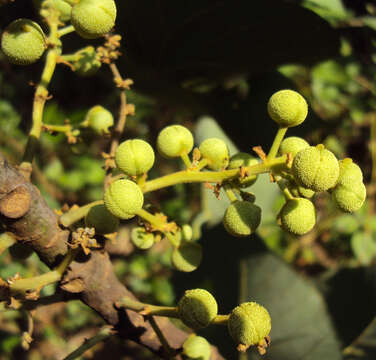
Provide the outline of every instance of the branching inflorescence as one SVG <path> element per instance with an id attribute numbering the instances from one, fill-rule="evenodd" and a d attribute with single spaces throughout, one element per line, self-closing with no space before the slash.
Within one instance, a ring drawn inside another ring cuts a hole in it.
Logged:
<path id="1" fill-rule="evenodd" d="M 111 237 L 117 230 L 121 221 L 137 217 L 141 219 L 140 225 L 132 230 L 131 238 L 134 245 L 144 251 L 166 237 L 173 248 L 170 262 L 178 271 L 191 272 L 199 266 L 203 255 L 201 247 L 193 236 L 189 224 L 178 225 L 159 212 L 151 212 L 145 209 L 148 193 L 181 183 L 211 183 L 216 197 L 222 188 L 230 202 L 223 219 L 224 229 L 233 236 L 247 238 L 257 231 L 262 215 L 262 208 L 257 205 L 257 198 L 248 190 L 257 180 L 258 174 L 269 173 L 272 181 L 279 186 L 285 198 L 285 203 L 277 216 L 280 226 L 290 234 L 305 235 L 316 225 L 316 210 L 312 199 L 317 192 L 328 191 L 338 208 L 346 212 L 355 212 L 363 205 L 366 195 L 361 169 L 350 159 L 339 160 L 321 144 L 312 147 L 303 139 L 296 137 L 284 138 L 287 129 L 301 124 L 308 114 L 308 105 L 301 95 L 291 90 L 281 90 L 272 95 L 267 105 L 268 114 L 280 126 L 274 141 L 267 155 L 259 146 L 254 149 L 259 158 L 247 153 L 229 154 L 227 144 L 220 139 L 210 137 L 194 148 L 194 138 L 189 128 L 176 124 L 162 129 L 157 138 L 156 149 L 164 158 L 181 158 L 184 169 L 155 179 L 148 179 L 148 172 L 154 166 L 155 156 L 153 146 L 141 139 L 129 139 L 119 144 L 119 138 L 124 128 L 126 115 L 133 111 L 126 103 L 125 92 L 133 82 L 129 79 L 123 80 L 113 62 L 118 56 L 119 36 L 107 36 L 106 46 L 97 49 L 89 45 L 73 54 L 62 54 L 61 38 L 74 30 L 83 38 L 90 39 L 106 35 L 115 26 L 116 6 L 113 0 L 50 1 L 44 0 L 41 7 L 41 14 L 51 30 L 47 37 L 38 24 L 28 19 L 17 19 L 4 30 L 2 37 L 2 50 L 11 63 L 27 65 L 39 60 L 46 51 L 45 66 L 40 83 L 35 92 L 31 130 L 20 170 L 29 177 L 31 163 L 36 153 L 40 135 L 44 131 L 65 133 L 70 143 L 80 136 L 80 128 L 90 128 L 98 135 L 107 135 L 113 140 L 109 154 L 105 155 L 109 175 L 114 167 L 121 175 L 114 178 L 107 176 L 103 198 L 80 208 L 75 207 L 60 216 L 60 225 L 71 232 L 70 249 L 61 263 L 50 273 L 31 280 L 14 278 L 5 285 L 7 296 L 16 297 L 32 293 L 36 301 L 40 290 L 46 284 L 59 281 L 81 246 L 86 255 L 100 246 L 94 236 Z M 271 320 L 268 312 L 263 306 L 251 301 L 238 305 L 229 315 L 219 315 L 217 302 L 213 295 L 202 288 L 187 291 L 176 307 L 164 307 L 141 303 L 127 296 L 117 299 L 116 308 L 135 311 L 147 317 L 160 338 L 168 356 L 174 356 L 152 317 L 161 316 L 180 318 L 185 325 L 195 330 L 214 324 L 226 325 L 240 352 L 254 345 L 263 354 L 270 341 Z M 110 65 L 116 85 L 122 90 L 119 122 L 113 131 L 114 120 L 111 112 L 99 105 L 92 106 L 82 124 L 74 126 L 68 123 L 60 126 L 44 124 L 42 118 L 44 105 L 49 96 L 47 88 L 58 63 L 67 65 L 79 75 L 93 76 L 103 63 Z M 211 347 L 204 338 L 191 334 L 179 350 L 188 358 L 210 359 Z M 75 224 L 85 217 L 85 229 L 76 228 Z M 62 27 L 69 20 L 71 25 Z"/>

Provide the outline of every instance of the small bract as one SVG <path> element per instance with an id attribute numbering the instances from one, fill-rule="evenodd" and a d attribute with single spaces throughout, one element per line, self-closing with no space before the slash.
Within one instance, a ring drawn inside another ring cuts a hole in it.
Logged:
<path id="1" fill-rule="evenodd" d="M 180 300 L 178 304 L 178 313 L 180 318 L 185 325 L 195 330 L 203 328 L 208 326 L 213 320 L 217 315 L 218 310 L 218 306 L 216 301 L 214 297 L 207 291 L 203 289 L 194 289 L 192 290 L 186 290 L 184 296 Z"/>
<path id="2" fill-rule="evenodd" d="M 157 140 L 157 149 L 159 153 L 163 156 L 167 158 L 172 158 L 181 156 L 183 154 L 188 154 L 192 150 L 194 142 L 192 133 L 185 127 L 180 125 L 172 125 L 164 128 L 159 134 Z"/>
<path id="3" fill-rule="evenodd" d="M 298 152 L 294 158 L 292 166 L 292 172 L 296 180 L 303 186 L 316 192 L 325 191 L 335 186 L 339 176 L 339 164 L 337 159 L 333 153 L 328 150 L 321 144 L 306 148 Z"/>
<path id="4" fill-rule="evenodd" d="M 141 175 L 147 172 L 153 166 L 155 157 L 153 148 L 145 141 L 140 139 L 130 139 L 132 140 L 127 140 L 121 143 L 118 147 L 115 154 L 115 161 L 118 168 L 126 174 L 132 176 Z"/>
<path id="5" fill-rule="evenodd" d="M 17 19 L 10 24 L 3 32 L 1 42 L 1 48 L 7 58 L 11 63 L 19 65 L 28 65 L 37 61 L 43 54 L 47 47 L 45 35 L 40 26 L 35 22 L 28 19 Z"/>
<path id="6" fill-rule="evenodd" d="M 241 344 L 247 346 L 257 345 L 261 341 L 267 336 L 268 336 L 271 330 L 271 318 L 267 310 L 262 306 L 254 302 L 247 302 L 239 305 L 231 312 L 228 322 L 228 329 L 231 336 L 237 345 Z"/>
<path id="7" fill-rule="evenodd" d="M 115 25 L 116 13 L 116 3 L 112 0 L 82 0 L 73 6 L 71 14 L 71 22 L 78 34 L 82 37 L 88 39 L 92 39 L 100 37 L 108 33 Z"/>
<path id="8" fill-rule="evenodd" d="M 113 183 L 106 189 L 104 196 L 104 203 L 108 210 L 115 216 L 121 219 L 129 219 L 135 216 L 138 211 L 142 208 L 144 199 L 143 194 L 139 186 L 130 180 L 124 179 L 113 181 Z"/>
<path id="9" fill-rule="evenodd" d="M 207 159 L 208 161 L 208 167 L 213 170 L 217 170 L 218 171 L 226 168 L 229 162 L 229 155 L 228 148 L 226 144 L 223 140 L 216 138 L 208 138 L 202 142 L 199 148 L 202 158 Z"/>
<path id="10" fill-rule="evenodd" d="M 228 233 L 234 236 L 239 237 L 245 237 L 255 232 L 259 225 L 261 220 L 261 208 L 258 206 L 248 201 L 239 201 L 239 200 L 232 203 L 226 210 L 224 215 L 223 222 L 225 228 Z"/>
<path id="11" fill-rule="evenodd" d="M 281 90 L 273 94 L 269 100 L 267 105 L 267 109 L 270 117 L 278 124 L 282 127 L 292 127 L 296 126 L 300 124 L 304 121 L 307 116 L 308 112 L 308 106 L 306 101 L 300 94 L 295 91 L 286 89 L 288 90 Z"/>
<path id="12" fill-rule="evenodd" d="M 248 167 L 253 165 L 257 165 L 259 163 L 258 159 L 247 153 L 243 152 L 239 152 L 230 157 L 230 161 L 228 167 L 230 169 L 234 169 L 242 167 Z M 247 187 L 253 185 L 257 179 L 257 175 L 251 175 L 246 178 L 246 180 L 241 182 L 240 187 Z"/>

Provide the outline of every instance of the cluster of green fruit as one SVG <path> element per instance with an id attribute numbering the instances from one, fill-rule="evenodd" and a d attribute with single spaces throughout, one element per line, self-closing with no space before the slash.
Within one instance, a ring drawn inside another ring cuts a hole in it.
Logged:
<path id="1" fill-rule="evenodd" d="M 269 334 L 271 329 L 271 319 L 267 310 L 262 306 L 254 302 L 247 302 L 241 304 L 233 309 L 229 316 L 220 315 L 219 317 L 223 318 L 223 323 L 227 324 L 228 330 L 230 335 L 234 340 L 237 345 L 244 349 L 250 346 L 256 345 L 263 341 Z M 187 290 L 179 302 L 177 308 L 179 317 L 185 325 L 195 330 L 199 330 L 208 326 L 218 318 L 218 306 L 216 301 L 211 293 L 203 289 L 195 289 L 191 290 Z"/>
<path id="2" fill-rule="evenodd" d="M 100 37 L 108 33 L 114 27 L 116 18 L 116 5 L 114 0 L 81 0 L 72 6 L 68 1 L 60 0 L 44 0 L 41 5 L 41 15 L 47 17 L 49 11 L 55 11 L 58 21 L 65 22 L 70 21 L 73 26 L 75 31 L 82 37 L 86 39 L 92 39 Z M 4 53 L 10 62 L 20 65 L 28 65 L 37 61 L 49 46 L 55 46 L 58 44 L 50 44 L 45 34 L 40 26 L 34 21 L 27 19 L 17 19 L 10 24 L 4 31 L 2 35 L 1 48 Z M 85 53 L 80 59 L 90 56 L 90 47 Z M 97 61 L 93 57 L 92 62 L 98 66 Z"/>

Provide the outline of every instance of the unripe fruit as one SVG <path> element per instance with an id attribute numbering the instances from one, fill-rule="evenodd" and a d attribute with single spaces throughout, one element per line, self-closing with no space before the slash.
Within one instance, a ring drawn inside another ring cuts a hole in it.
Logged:
<path id="1" fill-rule="evenodd" d="M 72 62 L 73 67 L 75 72 L 80 76 L 84 77 L 88 77 L 94 75 L 98 71 L 101 66 L 101 62 L 99 60 L 97 52 L 93 46 L 88 46 L 76 52 L 76 60 Z"/>
<path id="2" fill-rule="evenodd" d="M 333 190 L 332 194 L 332 198 L 335 203 L 342 211 L 347 212 L 354 212 L 360 209 L 365 201 L 366 195 L 366 190 L 365 186 L 361 181 L 357 181 L 348 186 L 346 185 L 337 185 Z"/>
<path id="3" fill-rule="evenodd" d="M 302 123 L 305 119 L 308 113 L 308 106 L 306 100 L 298 93 L 292 90 L 282 90 L 273 94 L 269 100 L 267 105 L 267 109 L 270 117 L 277 123 L 282 127 L 293 127 L 298 125 Z"/>
<path id="4" fill-rule="evenodd" d="M 193 236 L 193 231 L 192 227 L 188 224 L 184 224 L 182 227 L 181 234 L 182 232 L 182 237 L 184 241 L 191 241 Z"/>
<path id="5" fill-rule="evenodd" d="M 92 39 L 100 37 L 108 33 L 115 25 L 116 13 L 116 3 L 112 0 L 80 0 L 80 2 L 73 6 L 71 16 L 71 22 L 78 34 L 82 37 L 88 39 Z"/>
<path id="6" fill-rule="evenodd" d="M 311 146 L 298 152 L 294 158 L 292 166 L 292 171 L 295 178 L 301 185 L 317 192 L 328 190 L 336 185 L 339 175 L 339 164 L 337 159 L 333 153 L 328 150 L 321 144 L 316 146 Z"/>
<path id="7" fill-rule="evenodd" d="M 182 348 L 183 348 L 182 354 L 190 359 L 203 360 L 209 360 L 211 352 L 211 347 L 208 341 L 204 337 L 198 336 L 194 334 L 190 334 L 183 344 Z"/>
<path id="8" fill-rule="evenodd" d="M 308 142 L 305 140 L 299 137 L 288 137 L 283 140 L 280 146 L 279 150 L 279 154 L 282 155 L 289 153 L 294 157 L 300 151 L 310 146 Z"/>
<path id="9" fill-rule="evenodd" d="M 187 290 L 184 295 L 180 300 L 178 304 L 178 313 L 180 318 L 185 325 L 195 330 L 203 328 L 208 326 L 217 315 L 218 310 L 218 306 L 216 301 L 214 297 L 207 291 L 203 289 L 195 289 L 191 290 Z"/>
<path id="10" fill-rule="evenodd" d="M 239 200 L 232 203 L 226 210 L 224 215 L 223 222 L 225 228 L 228 233 L 234 236 L 239 237 L 245 237 L 255 232 L 259 225 L 261 220 L 261 208 L 258 206 L 248 201 L 239 201 Z"/>
<path id="11" fill-rule="evenodd" d="M 19 65 L 28 65 L 37 61 L 42 55 L 46 49 L 46 39 L 42 29 L 37 23 L 27 19 L 17 19 L 10 24 L 4 31 L 2 35 L 1 46 L 5 55 L 11 63 Z"/>
<path id="12" fill-rule="evenodd" d="M 167 158 L 171 158 L 178 157 L 182 154 L 188 154 L 192 150 L 194 142 L 192 133 L 185 127 L 180 125 L 172 125 L 164 128 L 159 134 L 157 140 L 157 149 L 159 153 L 163 156 Z"/>
<path id="13" fill-rule="evenodd" d="M 115 154 L 115 161 L 118 168 L 123 172 L 128 175 L 132 176 L 141 175 L 147 172 L 153 166 L 155 157 L 153 148 L 145 141 L 140 139 L 133 139 L 131 140 L 127 140 L 121 143 L 118 147 Z"/>
<path id="14" fill-rule="evenodd" d="M 267 336 L 269 335 L 271 328 L 271 319 L 267 310 L 262 306 L 254 302 L 247 302 L 239 305 L 231 312 L 228 322 L 228 329 L 231 336 L 234 340 L 236 344 L 240 345 L 241 344 L 247 346 L 257 345 L 261 341 Z"/>
<path id="15" fill-rule="evenodd" d="M 133 182 L 129 180 L 125 179 L 121 179 L 114 182 L 106 189 L 104 196 L 104 203 L 107 208 L 112 214 L 121 219 L 129 219 L 135 216 L 138 211 L 142 208 L 144 199 L 143 194 L 139 186 Z"/>
<path id="16" fill-rule="evenodd" d="M 339 162 L 339 169 L 340 167 L 339 177 L 337 183 L 337 185 L 350 187 L 355 183 L 362 183 L 363 181 L 363 175 L 361 170 L 359 166 L 354 163 L 351 158 L 346 158 L 340 161 Z"/>
<path id="17" fill-rule="evenodd" d="M 247 153 L 241 152 L 234 154 L 230 159 L 230 161 L 228 167 L 230 169 L 236 169 L 242 167 L 248 167 L 253 165 L 257 165 L 259 162 L 256 158 Z M 257 179 L 257 175 L 252 175 L 248 177 L 247 177 L 246 181 L 243 181 L 240 186 L 243 187 L 247 187 L 253 185 L 254 183 Z"/>
<path id="18" fill-rule="evenodd" d="M 59 20 L 63 21 L 64 22 L 69 21 L 71 17 L 71 12 L 72 8 L 70 4 L 63 0 L 44 0 L 42 4 L 42 10 L 52 8 L 56 9 L 59 13 Z"/>
<path id="19" fill-rule="evenodd" d="M 179 246 L 180 247 L 175 248 L 172 254 L 171 259 L 173 266 L 178 270 L 184 272 L 191 272 L 197 269 L 200 264 L 202 260 L 202 250 L 201 246 L 197 243 L 191 242 L 187 242 L 183 241 Z"/>
<path id="20" fill-rule="evenodd" d="M 85 223 L 87 227 L 91 227 L 95 228 L 96 234 L 107 234 L 116 232 L 119 225 L 119 219 L 110 212 L 107 209 L 104 204 L 100 204 L 95 206 L 91 208 L 85 218 Z"/>
<path id="21" fill-rule="evenodd" d="M 89 110 L 86 116 L 85 122 L 93 131 L 99 135 L 108 134 L 109 132 L 109 127 L 113 126 L 114 122 L 113 116 L 110 111 L 99 105 L 96 105 Z"/>
<path id="22" fill-rule="evenodd" d="M 312 229 L 316 222 L 316 212 L 315 208 L 313 204 L 310 200 L 303 198 L 295 198 L 287 201 L 280 211 L 279 216 L 281 223 L 282 228 L 287 231 L 294 234 L 299 235 L 303 235 L 307 233 Z"/>
<path id="23" fill-rule="evenodd" d="M 131 236 L 132 243 L 138 248 L 143 250 L 148 249 L 154 245 L 154 236 L 152 233 L 146 232 L 145 228 L 139 227 L 137 227 L 132 229 Z"/>
<path id="24" fill-rule="evenodd" d="M 226 168 L 229 162 L 229 155 L 228 148 L 226 144 L 223 140 L 216 138 L 211 138 L 204 140 L 201 144 L 199 148 L 202 158 L 207 159 L 208 161 L 208 166 L 210 169 L 218 171 Z"/>

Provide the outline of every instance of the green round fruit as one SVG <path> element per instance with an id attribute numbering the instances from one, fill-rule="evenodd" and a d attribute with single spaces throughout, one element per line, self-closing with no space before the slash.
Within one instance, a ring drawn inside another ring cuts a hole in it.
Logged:
<path id="1" fill-rule="evenodd" d="M 272 95 L 268 102 L 267 107 L 268 112 L 270 117 L 278 124 L 282 127 L 292 127 L 296 126 L 300 124 L 304 121 L 307 116 L 308 112 L 308 106 L 306 100 L 298 93 L 292 90 L 280 90 Z"/>
<path id="2" fill-rule="evenodd" d="M 138 211 L 142 209 L 144 199 L 143 194 L 139 186 L 130 180 L 124 179 L 113 181 L 113 183 L 106 189 L 104 196 L 104 203 L 108 210 L 115 216 L 121 219 L 129 219 L 135 216 Z"/>
<path id="3" fill-rule="evenodd" d="M 207 291 L 203 289 L 194 289 L 192 290 L 187 290 L 184 295 L 180 300 L 178 304 L 178 313 L 180 318 L 185 325 L 193 329 L 197 330 L 208 326 L 213 320 L 217 315 L 218 310 L 218 306 L 216 301 L 214 297 Z"/>
<path id="4" fill-rule="evenodd" d="M 204 360 L 209 360 L 211 352 L 211 347 L 208 341 L 204 337 L 198 336 L 194 334 L 190 334 L 183 344 L 182 348 L 183 348 L 182 354 L 189 359 Z"/>
<path id="5" fill-rule="evenodd" d="M 7 58 L 11 63 L 19 65 L 28 65 L 37 61 L 43 54 L 47 47 L 45 34 L 38 24 L 28 19 L 17 19 L 10 24 L 3 32 L 1 42 L 1 48 Z"/>
<path id="6" fill-rule="evenodd" d="M 172 158 L 181 156 L 183 154 L 188 154 L 192 150 L 194 143 L 193 136 L 191 132 L 185 127 L 180 125 L 172 125 L 164 128 L 159 134 L 157 140 L 157 149 L 159 153 L 163 156 L 167 158 Z"/>
<path id="7" fill-rule="evenodd" d="M 363 176 L 362 171 L 359 166 L 354 163 L 351 158 L 346 158 L 340 161 L 339 162 L 339 179 L 338 177 L 337 185 L 350 187 L 355 183 L 362 183 L 363 181 Z"/>
<path id="8" fill-rule="evenodd" d="M 93 131 L 99 135 L 108 134 L 109 132 L 109 127 L 113 126 L 114 122 L 112 113 L 100 105 L 96 105 L 89 110 L 85 118 L 85 122 Z"/>
<path id="9" fill-rule="evenodd" d="M 109 212 L 106 207 L 102 204 L 95 206 L 91 208 L 85 218 L 85 223 L 87 227 L 91 227 L 95 228 L 95 232 L 102 235 L 116 232 L 118 228 L 119 224 L 119 219 Z"/>
<path id="10" fill-rule="evenodd" d="M 310 200 L 303 198 L 296 198 L 288 200 L 282 208 L 279 214 L 281 225 L 284 230 L 297 235 L 303 235 L 309 232 L 314 226 L 316 222 L 316 212 L 315 208 L 313 204 Z"/>
<path id="11" fill-rule="evenodd" d="M 310 146 L 308 142 L 305 140 L 299 137 L 286 137 L 282 142 L 279 149 L 279 154 L 282 155 L 290 153 L 293 157 L 300 151 Z"/>
<path id="12" fill-rule="evenodd" d="M 208 166 L 210 169 L 218 171 L 226 168 L 229 162 L 229 155 L 228 148 L 226 144 L 223 140 L 216 138 L 208 138 L 202 142 L 199 148 L 202 158 L 207 159 L 208 161 Z"/>
<path id="13" fill-rule="evenodd" d="M 258 159 L 247 153 L 243 152 L 241 152 L 234 154 L 230 159 L 230 161 L 228 167 L 230 169 L 236 169 L 242 167 L 247 167 L 251 166 L 256 165 L 259 163 Z M 246 178 L 246 180 L 241 182 L 240 187 L 248 187 L 254 184 L 257 179 L 257 175 L 250 175 L 250 176 Z"/>
<path id="14" fill-rule="evenodd" d="M 268 336 L 271 330 L 271 318 L 267 310 L 262 306 L 254 302 L 247 302 L 239 305 L 231 312 L 228 322 L 228 329 L 231 336 L 237 345 L 241 344 L 247 346 L 257 345 L 261 341 L 267 336 Z"/>
<path id="15" fill-rule="evenodd" d="M 154 244 L 154 235 L 151 233 L 146 231 L 143 227 L 137 227 L 132 229 L 131 236 L 132 243 L 138 248 L 144 250 L 151 248 Z"/>
<path id="16" fill-rule="evenodd" d="M 232 203 L 226 210 L 224 215 L 223 222 L 225 228 L 228 233 L 234 236 L 239 237 L 245 237 L 250 235 L 255 232 L 259 225 L 261 220 L 261 208 L 258 206 L 248 201 L 239 201 L 239 200 Z"/>
<path id="17" fill-rule="evenodd" d="M 128 175 L 133 176 L 141 175 L 145 173 L 150 170 L 154 163 L 155 158 L 153 149 L 146 141 L 138 139 L 134 139 L 130 140 L 127 140 L 121 143 L 118 147 L 115 154 L 115 161 L 118 168 L 123 172 Z"/>
<path id="18" fill-rule="evenodd" d="M 366 189 L 364 184 L 360 181 L 356 181 L 349 185 L 337 185 L 333 190 L 332 194 L 332 198 L 334 202 L 342 211 L 351 213 L 359 210 L 362 206 L 366 198 Z"/>
<path id="19" fill-rule="evenodd" d="M 197 243 L 182 241 L 179 246 L 175 248 L 172 254 L 171 259 L 172 265 L 178 270 L 184 272 L 191 272 L 197 269 L 201 263 L 202 259 L 202 247 Z"/>
<path id="20" fill-rule="evenodd" d="M 78 34 L 82 37 L 88 39 L 94 39 L 103 36 L 112 30 L 115 24 L 117 10 L 114 0 L 81 0 L 77 4 L 73 6 L 71 14 L 71 22 Z"/>
<path id="21" fill-rule="evenodd" d="M 292 172 L 297 182 L 303 186 L 316 192 L 325 191 L 335 186 L 339 176 L 339 164 L 337 159 L 333 153 L 328 150 L 321 144 L 316 146 L 311 146 L 298 152 L 294 158 L 292 166 Z"/>
<path id="22" fill-rule="evenodd" d="M 65 22 L 70 21 L 72 8 L 70 4 L 63 0 L 46 0 L 42 2 L 42 12 L 43 10 L 47 10 L 50 8 L 56 9 L 59 13 L 59 20 L 63 22 Z"/>

